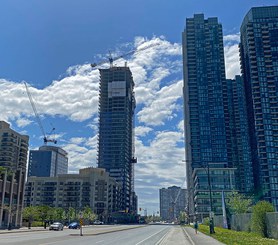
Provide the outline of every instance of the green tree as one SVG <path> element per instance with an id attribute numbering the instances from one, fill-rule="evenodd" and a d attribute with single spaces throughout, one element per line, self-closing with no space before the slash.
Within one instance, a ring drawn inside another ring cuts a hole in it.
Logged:
<path id="1" fill-rule="evenodd" d="M 234 192 L 228 194 L 227 197 L 227 206 L 231 214 L 236 214 L 246 213 L 251 210 L 250 209 L 252 204 L 252 199 L 251 199 L 246 196 L 235 191 L 232 191 Z"/>
<path id="2" fill-rule="evenodd" d="M 37 208 L 38 212 L 38 216 L 39 216 L 41 221 L 44 222 L 45 220 L 49 220 L 49 216 L 48 215 L 50 209 L 52 209 L 48 206 L 44 205 L 45 206 L 38 206 Z"/>
<path id="3" fill-rule="evenodd" d="M 69 220 L 69 222 L 75 220 L 76 219 L 75 210 L 73 207 L 69 207 L 68 211 L 67 216 Z"/>
<path id="4" fill-rule="evenodd" d="M 89 206 L 87 206 L 82 210 L 83 216 L 83 218 L 89 221 L 90 222 L 94 221 L 95 220 L 97 216 L 92 210 Z"/>
<path id="5" fill-rule="evenodd" d="M 181 211 L 179 215 L 179 220 L 180 224 L 185 224 L 187 219 L 187 213 L 183 211 Z"/>
<path id="6" fill-rule="evenodd" d="M 28 220 L 28 222 L 30 222 L 31 225 L 34 220 L 38 220 L 39 215 L 38 208 L 35 206 L 28 206 L 30 207 L 25 207 L 23 210 L 23 218 Z"/>
<path id="7" fill-rule="evenodd" d="M 251 221 L 251 228 L 253 232 L 257 233 L 263 237 L 267 237 L 267 233 L 266 216 L 266 212 L 274 212 L 275 209 L 273 205 L 270 203 L 266 201 L 259 201 L 253 208 L 252 216 Z"/>
<path id="8" fill-rule="evenodd" d="M 62 221 L 64 221 L 66 218 L 66 213 L 64 209 L 60 207 L 61 208 L 57 208 L 57 220 Z"/>
<path id="9" fill-rule="evenodd" d="M 50 215 L 50 219 L 53 221 L 64 221 L 66 218 L 66 214 L 63 208 L 51 208 L 50 212 L 48 212 L 48 215 Z"/>

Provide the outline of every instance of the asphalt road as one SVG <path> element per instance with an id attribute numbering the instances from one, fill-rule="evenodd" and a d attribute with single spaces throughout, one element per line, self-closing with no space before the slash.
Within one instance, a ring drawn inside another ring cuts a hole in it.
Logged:
<path id="1" fill-rule="evenodd" d="M 75 230 L 65 229 L 62 231 L 51 231 L 47 230 L 43 231 L 14 233 L 0 235 L 0 244 L 3 245 L 84 245 L 88 244 L 107 245 L 153 245 L 160 244 L 167 235 L 173 230 L 173 226 L 163 225 L 155 225 L 151 226 L 142 226 L 138 228 L 130 226 L 94 226 L 83 228 L 83 236 L 80 236 L 80 230 Z M 135 228 L 121 231 L 114 231 L 122 227 L 125 228 Z M 103 232 L 109 232 L 107 233 L 101 233 Z"/>

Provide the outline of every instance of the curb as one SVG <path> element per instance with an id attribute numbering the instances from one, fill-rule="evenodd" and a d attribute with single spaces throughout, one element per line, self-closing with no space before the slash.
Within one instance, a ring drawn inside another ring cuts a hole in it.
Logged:
<path id="1" fill-rule="evenodd" d="M 83 236 L 95 236 L 103 234 L 111 233 L 120 231 L 124 231 L 127 230 L 141 228 L 146 226 L 138 226 L 136 227 L 124 228 L 120 229 L 105 231 L 96 233 L 86 234 L 83 233 L 82 237 Z M 80 236 L 80 234 L 68 234 L 71 236 Z"/>
<path id="2" fill-rule="evenodd" d="M 17 230 L 3 231 L 0 230 L 0 236 L 2 234 L 17 233 L 21 233 L 24 232 L 22 233 L 30 232 L 43 231 L 47 231 L 48 229 L 33 230 L 31 229 L 29 230 Z"/>

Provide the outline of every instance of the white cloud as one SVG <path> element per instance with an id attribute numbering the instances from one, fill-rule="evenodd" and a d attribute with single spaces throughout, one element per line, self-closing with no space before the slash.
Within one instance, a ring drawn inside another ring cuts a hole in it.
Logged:
<path id="1" fill-rule="evenodd" d="M 78 172 L 79 169 L 94 166 L 92 167 L 97 167 L 96 159 L 97 153 L 97 136 L 96 136 L 88 138 L 78 137 L 71 138 L 68 143 L 65 143 L 62 148 L 68 152 L 69 164 L 69 173 L 74 173 Z"/>
<path id="2" fill-rule="evenodd" d="M 136 140 L 136 155 L 138 158 L 138 162 L 135 166 L 135 187 L 139 197 L 139 206 L 143 208 L 147 206 L 153 208 L 153 210 L 158 209 L 158 204 L 159 196 L 158 198 L 159 188 L 168 187 L 173 185 L 182 186 L 184 187 L 185 175 L 185 167 L 183 162 L 182 164 L 182 159 L 184 159 L 184 146 L 178 147 L 179 143 L 183 142 L 183 133 L 172 131 L 162 131 L 156 133 L 156 136 L 150 141 L 148 145 L 137 137 Z"/>
<path id="3" fill-rule="evenodd" d="M 181 120 L 178 124 L 178 128 L 184 135 L 184 120 Z"/>
<path id="4" fill-rule="evenodd" d="M 238 44 L 237 44 L 230 46 L 226 46 L 224 47 L 225 55 L 226 76 L 226 78 L 231 79 L 232 79 L 236 76 L 234 75 L 239 75 L 241 74 L 240 69 L 239 57 L 239 53 Z"/>
<path id="5" fill-rule="evenodd" d="M 240 34 L 238 33 L 239 34 L 228 35 L 223 37 L 224 41 L 224 50 L 225 60 L 226 76 L 228 79 L 232 79 L 236 76 L 234 75 L 240 75 L 240 69 L 239 54 L 239 50 L 238 46 L 240 39 Z"/>
<path id="6" fill-rule="evenodd" d="M 135 128 L 135 135 L 139 137 L 141 137 L 146 136 L 149 132 L 153 131 L 153 129 L 149 127 L 139 126 Z"/>
<path id="7" fill-rule="evenodd" d="M 175 83 L 168 86 L 165 86 L 158 91 L 151 102 L 150 101 L 150 105 L 145 106 L 141 111 L 139 111 L 137 115 L 140 122 L 149 125 L 155 126 L 159 125 L 163 125 L 165 124 L 165 120 L 170 120 L 175 116 L 174 111 L 179 107 L 176 103 L 178 99 L 182 97 L 182 90 L 183 82 L 179 81 Z"/>
<path id="8" fill-rule="evenodd" d="M 232 34 L 223 36 L 223 39 L 224 43 L 230 42 L 234 42 L 239 43 L 240 39 L 240 33 L 236 33 L 238 34 Z"/>
<path id="9" fill-rule="evenodd" d="M 20 127 L 24 127 L 32 123 L 32 121 L 26 118 L 18 118 L 16 121 L 17 126 Z"/>

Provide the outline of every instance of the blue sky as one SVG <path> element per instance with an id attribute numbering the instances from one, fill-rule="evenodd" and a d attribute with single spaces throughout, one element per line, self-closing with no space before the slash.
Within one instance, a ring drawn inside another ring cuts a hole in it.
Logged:
<path id="1" fill-rule="evenodd" d="M 139 207 L 147 209 L 150 214 L 159 210 L 158 188 L 174 185 L 183 186 L 185 173 L 184 166 L 182 96 L 182 74 L 181 35 L 187 17 L 192 17 L 194 13 L 204 13 L 206 17 L 218 17 L 223 26 L 226 69 L 228 79 L 239 73 L 238 50 L 239 30 L 243 17 L 252 6 L 275 5 L 277 1 L 236 0 L 232 1 L 218 0 L 175 0 L 171 1 L 161 0 L 117 0 L 104 0 L 100 1 L 90 0 L 71 1 L 67 0 L 33 0 L 25 1 L 1 0 L 0 15 L 0 120 L 8 121 L 14 129 L 30 136 L 30 148 L 35 149 L 42 144 L 42 139 L 23 85 L 23 80 L 28 83 L 40 114 L 46 132 L 50 131 L 53 125 L 56 129 L 55 134 L 60 146 L 69 152 L 69 172 L 75 172 L 81 167 L 96 166 L 97 134 L 98 71 L 90 69 L 89 63 L 98 62 L 108 57 L 109 50 L 114 55 L 122 54 L 130 50 L 154 43 L 160 44 L 133 55 L 127 56 L 126 60 L 133 73 L 137 103 L 136 116 L 136 154 L 138 161 L 136 168 L 136 189 L 139 199 Z M 119 66 L 124 65 L 124 60 L 120 59 L 114 63 Z"/>

